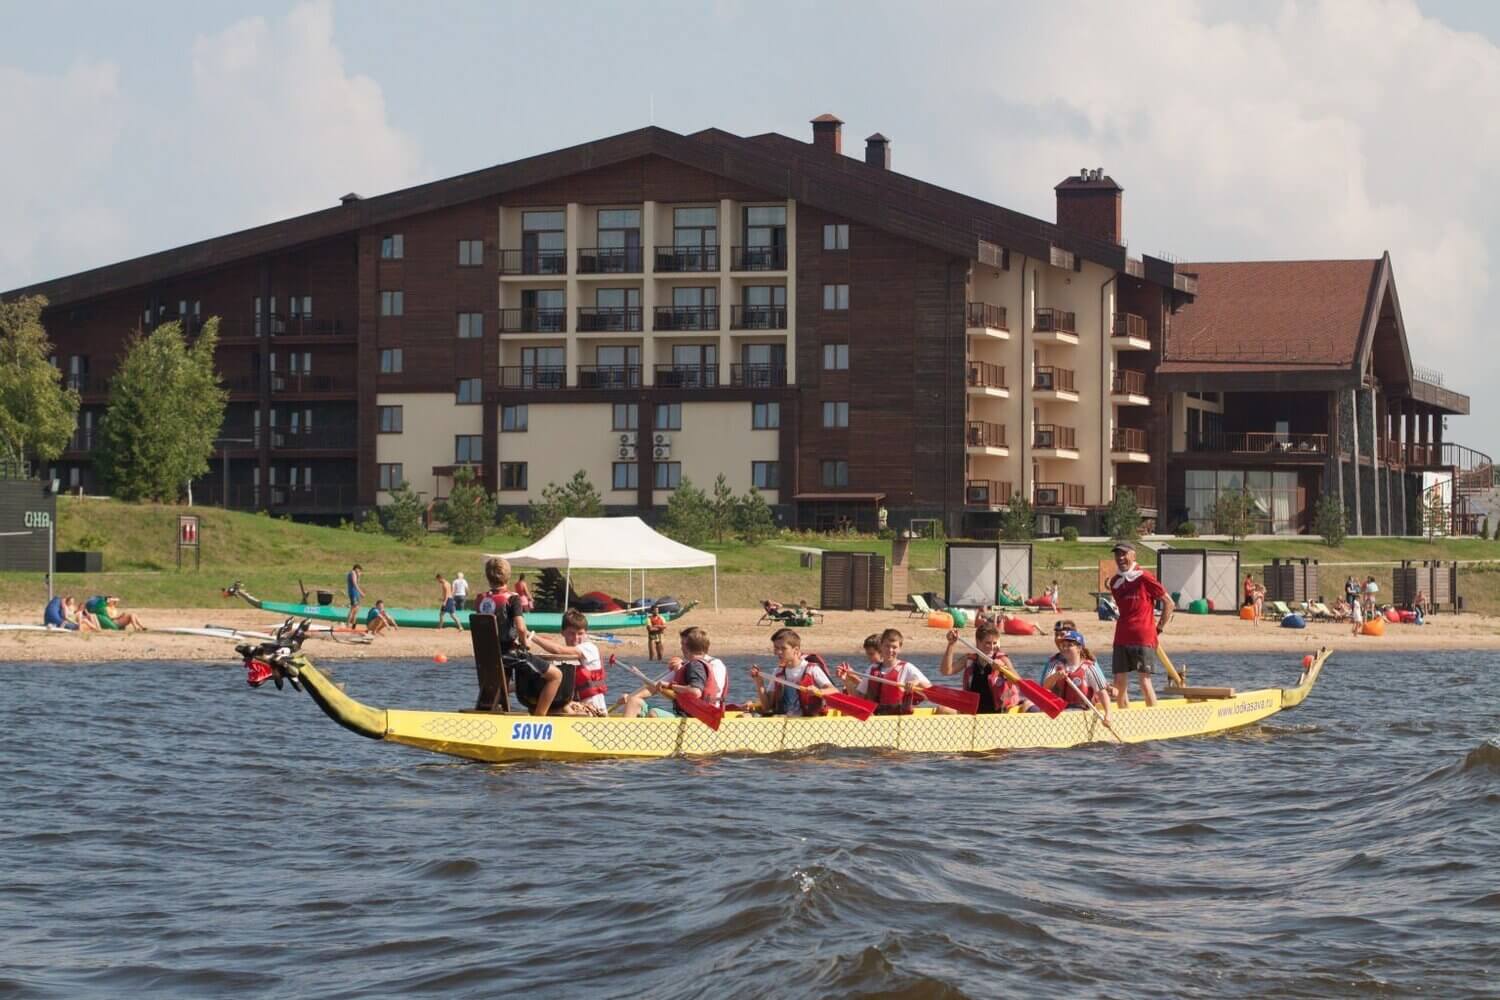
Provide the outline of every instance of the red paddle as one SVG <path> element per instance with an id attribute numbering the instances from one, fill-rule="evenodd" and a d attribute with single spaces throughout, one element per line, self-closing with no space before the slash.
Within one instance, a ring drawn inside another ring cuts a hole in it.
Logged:
<path id="1" fill-rule="evenodd" d="M 799 691 L 804 691 L 822 698 L 827 705 L 838 710 L 843 714 L 854 717 L 860 721 L 865 721 L 872 715 L 877 706 L 875 702 L 852 695 L 840 693 L 822 694 L 815 687 L 795 685 L 773 675 L 767 675 L 773 683 Z"/>
<path id="2" fill-rule="evenodd" d="M 712 705 L 700 697 L 687 690 L 674 688 L 669 689 L 669 696 L 689 715 L 716 731 L 720 728 L 724 713 L 722 706 Z M 632 665 L 611 657 L 611 662 L 624 667 L 649 686 L 656 686 L 654 682 Z"/>
<path id="3" fill-rule="evenodd" d="M 935 704 L 952 709 L 962 714 L 975 715 L 981 702 L 978 693 L 931 685 L 932 686 L 916 688 L 916 695 L 927 699 Z M 851 669 L 848 674 L 867 680 L 904 688 L 906 686 L 899 682 L 866 674 L 861 674 Z"/>
<path id="4" fill-rule="evenodd" d="M 1019 676 L 1015 671 L 996 661 L 981 651 L 971 643 L 960 637 L 958 642 L 967 647 L 1018 687 L 1023 695 L 1050 718 L 1056 718 L 1066 707 L 1065 701 L 1036 682 Z"/>

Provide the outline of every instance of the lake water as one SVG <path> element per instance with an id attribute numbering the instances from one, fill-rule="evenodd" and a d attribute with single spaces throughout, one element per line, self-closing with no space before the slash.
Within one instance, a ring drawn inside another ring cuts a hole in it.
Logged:
<path id="1" fill-rule="evenodd" d="M 5 667 L 0 693 L 0 997 L 288 997 L 445 996 L 636 997 L 1243 997 L 1496 996 L 1500 968 L 1500 656 L 1471 655 L 1334 656 L 1306 705 L 1229 736 L 1141 745 L 951 758 L 845 752 L 760 758 L 492 766 L 445 759 L 347 734 L 299 693 L 248 689 L 228 647 L 224 667 L 172 663 Z M 366 661 L 333 668 L 352 695 L 372 704 L 457 708 L 472 700 L 472 667 Z M 1192 657 L 1194 682 L 1252 687 L 1291 683 L 1297 666 L 1283 657 Z"/>

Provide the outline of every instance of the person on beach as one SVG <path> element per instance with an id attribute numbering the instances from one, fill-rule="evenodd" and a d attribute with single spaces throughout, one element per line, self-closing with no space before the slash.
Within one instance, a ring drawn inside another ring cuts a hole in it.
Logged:
<path id="1" fill-rule="evenodd" d="M 978 714 L 993 714 L 1021 708 L 1023 700 L 1018 686 L 1003 675 L 996 665 L 1001 664 L 1014 669 L 1008 657 L 1000 648 L 1000 630 L 992 625 L 984 625 L 977 630 L 975 644 L 984 655 L 973 653 L 960 657 L 954 655 L 960 639 L 959 631 L 951 628 L 947 633 L 947 643 L 940 666 L 940 673 L 947 676 L 963 671 L 962 689 L 978 693 L 980 701 Z"/>
<path id="2" fill-rule="evenodd" d="M 708 633 L 700 627 L 688 627 L 680 633 L 681 659 L 668 680 L 647 685 L 627 697 L 623 713 L 624 717 L 679 717 L 689 715 L 674 701 L 670 710 L 647 705 L 646 701 L 653 693 L 671 698 L 680 691 L 695 695 L 712 706 L 722 706 L 727 698 L 728 672 L 724 662 L 709 654 L 711 642 Z"/>
<path id="3" fill-rule="evenodd" d="M 1045 688 L 1063 698 L 1069 708 L 1086 709 L 1090 702 L 1100 707 L 1108 720 L 1110 713 L 1109 688 L 1104 685 L 1102 675 L 1099 671 L 1081 633 L 1070 629 L 1058 638 L 1059 652 L 1050 662 L 1052 666 L 1042 683 Z"/>
<path id="4" fill-rule="evenodd" d="M 524 574 L 522 574 L 520 578 L 516 581 L 515 592 L 520 599 L 521 607 L 523 611 L 530 611 L 534 609 L 534 604 L 532 596 Z"/>
<path id="5" fill-rule="evenodd" d="M 453 597 L 456 611 L 460 612 L 464 611 L 469 589 L 469 584 L 462 571 L 457 571 L 452 582 Z"/>
<path id="6" fill-rule="evenodd" d="M 653 606 L 651 613 L 647 621 L 648 658 L 654 661 L 659 661 L 664 658 L 663 639 L 667 624 L 660 612 Z"/>
<path id="7" fill-rule="evenodd" d="M 356 624 L 358 611 L 364 592 L 360 586 L 362 571 L 361 565 L 356 562 L 346 576 L 346 589 L 349 605 L 349 610 L 347 620 L 348 627 L 353 628 Z"/>
<path id="8" fill-rule="evenodd" d="M 1380 588 L 1373 575 L 1368 577 L 1362 586 L 1365 602 L 1365 619 L 1373 618 L 1378 612 L 1378 601 L 1377 596 Z"/>
<path id="9" fill-rule="evenodd" d="M 146 627 L 138 615 L 120 610 L 118 597 L 112 596 L 94 595 L 85 605 L 85 609 L 94 616 L 101 631 L 111 631 L 146 630 Z"/>
<path id="10" fill-rule="evenodd" d="M 1158 637 L 1166 629 L 1174 610 L 1173 600 L 1154 575 L 1137 564 L 1135 547 L 1129 541 L 1120 541 L 1112 548 L 1118 572 L 1108 580 L 1108 586 L 1119 610 L 1114 636 L 1112 658 L 1113 688 L 1118 708 L 1128 708 L 1128 683 L 1131 672 L 1137 674 L 1143 697 L 1148 708 L 1157 704 L 1151 677 Z M 1160 618 L 1154 621 L 1157 603 L 1161 606 Z"/>
<path id="11" fill-rule="evenodd" d="M 1254 582 L 1253 575 L 1247 572 L 1244 583 L 1244 594 L 1242 606 L 1251 607 L 1254 615 L 1253 622 L 1258 625 L 1262 615 L 1265 593 L 1264 589 Z"/>
<path id="12" fill-rule="evenodd" d="M 783 684 L 767 683 L 758 664 L 750 666 L 750 675 L 755 684 L 760 709 L 763 714 L 796 717 L 822 716 L 827 710 L 822 695 L 839 693 L 828 674 L 826 661 L 816 654 L 803 654 L 800 634 L 789 628 L 781 628 L 771 635 L 771 645 L 778 662 L 774 674 Z M 801 690 L 809 687 L 816 691 Z"/>
<path id="13" fill-rule="evenodd" d="M 577 715 L 604 716 L 608 712 L 606 673 L 597 644 L 587 637 L 588 622 L 585 615 L 576 609 L 569 609 L 562 615 L 560 640 L 538 633 L 530 634 L 531 643 L 552 656 L 565 657 L 576 661 L 573 700 L 563 707 L 564 714 Z"/>
<path id="14" fill-rule="evenodd" d="M 899 657 L 905 639 L 901 632 L 893 627 L 879 634 L 877 648 L 880 662 L 870 665 L 870 679 L 859 678 L 847 664 L 841 664 L 838 671 L 846 686 L 846 690 L 877 703 L 876 715 L 905 715 L 912 714 L 917 693 L 923 688 L 931 687 L 931 681 L 915 666 Z M 870 639 L 866 639 L 866 651 L 868 656 Z"/>
<path id="15" fill-rule="evenodd" d="M 457 616 L 452 584 L 440 572 L 435 574 L 435 580 L 439 583 L 441 594 L 437 625 L 439 631 L 443 627 L 445 616 L 452 619 L 455 626 L 462 632 L 463 628 Z"/>
<path id="16" fill-rule="evenodd" d="M 383 600 L 377 600 L 367 614 L 365 623 L 368 633 L 373 636 L 378 635 L 387 630 L 398 630 L 399 626 L 386 610 Z"/>
<path id="17" fill-rule="evenodd" d="M 43 622 L 45 626 L 73 631 L 79 631 L 79 625 L 70 619 L 68 606 L 72 598 L 59 595 L 54 595 L 44 607 Z"/>

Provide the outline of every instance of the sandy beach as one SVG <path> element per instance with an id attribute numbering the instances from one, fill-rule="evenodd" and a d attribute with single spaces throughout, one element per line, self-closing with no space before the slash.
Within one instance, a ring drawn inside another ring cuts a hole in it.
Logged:
<path id="1" fill-rule="evenodd" d="M 1267 620 L 1257 624 L 1224 615 L 1197 616 L 1180 614 L 1173 619 L 1163 645 L 1175 659 L 1196 652 L 1284 652 L 1295 656 L 1327 644 L 1341 655 L 1392 650 L 1500 649 L 1500 617 L 1471 614 L 1433 616 L 1425 626 L 1388 625 L 1384 637 L 1352 636 L 1347 625 L 1311 622 L 1304 630 L 1283 629 Z M 221 639 L 151 632 L 70 634 L 0 631 L 0 663 L 56 662 L 67 663 L 148 659 L 233 662 L 233 642 Z M 805 648 L 833 659 L 854 658 L 868 634 L 896 626 L 907 636 L 907 651 L 923 657 L 941 654 L 944 633 L 900 611 L 879 612 L 828 612 L 823 623 L 802 631 Z M 364 644 L 347 644 L 324 639 L 310 640 L 304 649 L 315 659 L 428 659 L 440 653 L 456 661 L 468 662 L 469 637 L 451 629 L 441 631 L 405 629 Z M 769 654 L 770 626 L 756 624 L 759 609 L 723 609 L 718 612 L 695 608 L 679 626 L 693 624 L 709 630 L 714 652 L 726 655 Z M 153 628 L 218 625 L 266 631 L 278 624 L 277 616 L 241 607 L 221 609 L 133 609 Z M 1033 616 L 1047 634 L 1038 636 L 1005 636 L 1004 647 L 1011 655 L 1029 656 L 1051 651 L 1050 628 L 1057 615 Z M 1097 621 L 1092 612 L 1063 612 L 1075 618 L 1096 654 L 1107 657 L 1114 625 Z M 645 658 L 645 636 L 641 633 L 621 633 L 622 644 L 612 648 L 623 658 Z M 37 609 L 0 606 L 0 622 L 21 623 L 40 621 Z M 674 641 L 676 624 L 668 634 L 670 653 Z"/>

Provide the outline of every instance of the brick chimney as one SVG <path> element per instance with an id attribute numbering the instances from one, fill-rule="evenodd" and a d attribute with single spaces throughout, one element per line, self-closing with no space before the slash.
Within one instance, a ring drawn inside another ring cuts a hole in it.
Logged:
<path id="1" fill-rule="evenodd" d="M 877 132 L 866 138 L 865 162 L 869 165 L 881 169 L 890 170 L 891 160 L 890 139 Z"/>
<path id="2" fill-rule="evenodd" d="M 1087 236 L 1122 245 L 1122 188 L 1100 168 L 1084 168 L 1078 174 L 1068 177 L 1055 186 L 1056 204 L 1056 222 L 1058 226 Z"/>
<path id="3" fill-rule="evenodd" d="M 842 150 L 841 130 L 843 122 L 834 115 L 825 113 L 811 120 L 813 131 L 813 145 L 817 148 L 833 154 L 841 154 Z"/>

